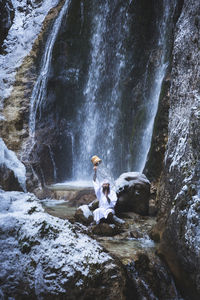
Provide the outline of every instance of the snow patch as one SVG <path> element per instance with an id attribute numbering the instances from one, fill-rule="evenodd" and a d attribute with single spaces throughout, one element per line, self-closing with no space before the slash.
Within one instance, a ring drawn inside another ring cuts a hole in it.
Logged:
<path id="1" fill-rule="evenodd" d="M 85 218 L 87 219 L 90 217 L 88 216 L 93 216 L 93 215 L 88 206 L 89 205 L 83 205 L 78 208 L 81 209 L 83 213 Z"/>
<path id="2" fill-rule="evenodd" d="M 2 290 L 11 290 L 17 288 L 20 281 L 23 282 L 26 277 L 26 284 L 30 290 L 33 286 L 38 299 L 42 294 L 53 295 L 63 294 L 67 297 L 69 290 L 68 284 L 74 280 L 74 285 L 79 286 L 88 281 L 88 277 L 91 278 L 103 270 L 105 263 L 113 261 L 111 257 L 99 246 L 97 242 L 86 235 L 74 230 L 73 225 L 67 221 L 46 214 L 38 200 L 33 194 L 20 192 L 5 192 L 0 189 L 0 197 L 1 201 L 0 212 L 0 231 L 1 235 L 0 244 L 0 270 L 2 282 Z M 11 272 L 12 273 L 13 281 L 6 280 Z"/>
<path id="3" fill-rule="evenodd" d="M 185 235 L 186 243 L 190 248 L 192 247 L 197 255 L 199 255 L 200 251 L 200 197 L 197 195 L 196 195 L 192 197 L 193 201 L 193 203 L 190 207 L 187 213 L 187 222 L 185 227 L 186 233 Z"/>
<path id="4" fill-rule="evenodd" d="M 19 161 L 15 153 L 7 148 L 1 137 L 0 139 L 0 165 L 4 165 L 9 169 L 13 171 L 20 184 L 24 191 L 26 191 L 26 170 L 24 164 Z"/>
<path id="5" fill-rule="evenodd" d="M 142 184 L 147 183 L 145 184 L 150 184 L 150 183 L 146 176 L 143 174 L 139 172 L 128 172 L 121 174 L 119 178 L 115 181 L 116 189 L 118 192 L 120 189 L 124 189 L 125 186 L 129 186 L 130 187 L 134 184 Z"/>

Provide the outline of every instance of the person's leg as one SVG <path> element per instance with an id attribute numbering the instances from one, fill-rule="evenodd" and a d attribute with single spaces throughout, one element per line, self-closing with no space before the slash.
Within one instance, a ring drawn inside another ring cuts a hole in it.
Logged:
<path id="1" fill-rule="evenodd" d="M 123 224 L 125 223 L 125 221 L 119 218 L 115 215 L 113 215 L 113 221 L 114 223 Z"/>

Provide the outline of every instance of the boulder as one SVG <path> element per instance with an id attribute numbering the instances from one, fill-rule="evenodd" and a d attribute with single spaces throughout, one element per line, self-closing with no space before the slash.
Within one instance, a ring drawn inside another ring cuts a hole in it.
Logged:
<path id="1" fill-rule="evenodd" d="M 132 211 L 142 215 L 148 215 L 149 206 L 150 188 L 150 183 L 149 181 L 144 174 L 137 172 L 126 172 L 128 173 L 123 173 L 116 181 L 116 186 L 117 190 L 118 200 L 116 207 L 116 212 L 128 211 Z"/>
<path id="2" fill-rule="evenodd" d="M 23 162 L 19 161 L 14 151 L 9 150 L 3 140 L 0 137 L 0 185 L 2 189 L 10 191 L 12 190 L 21 191 L 26 190 L 26 171 L 25 166 L 21 163 Z"/>
<path id="3" fill-rule="evenodd" d="M 67 299 L 71 300 L 78 299 L 116 299 L 125 300 L 126 279 L 123 268 L 108 254 L 99 245 L 96 241 L 85 235 L 78 230 L 70 222 L 46 214 L 38 200 L 33 194 L 20 192 L 6 192 L 0 191 L 1 204 L 0 209 L 0 272 L 1 278 L 0 299 Z"/>
<path id="4" fill-rule="evenodd" d="M 113 236 L 120 232 L 119 231 L 116 225 L 114 224 L 101 223 L 96 225 L 92 228 L 92 230 L 93 234 L 105 236 Z"/>
<path id="5" fill-rule="evenodd" d="M 91 211 L 93 211 L 99 207 L 99 203 L 98 199 L 93 200 L 89 205 L 88 205 Z"/>
<path id="6" fill-rule="evenodd" d="M 14 173 L 12 169 L 7 168 L 5 164 L 1 165 L 0 166 L 0 187 L 5 190 L 10 191 L 14 190 L 17 191 L 23 191 L 22 187 L 20 186 L 19 182 Z"/>
<path id="7" fill-rule="evenodd" d="M 77 209 L 77 210 L 75 214 L 75 219 L 76 221 L 81 223 L 85 225 L 89 225 L 93 220 L 93 214 L 90 209 L 88 205 L 83 205 L 81 206 Z"/>

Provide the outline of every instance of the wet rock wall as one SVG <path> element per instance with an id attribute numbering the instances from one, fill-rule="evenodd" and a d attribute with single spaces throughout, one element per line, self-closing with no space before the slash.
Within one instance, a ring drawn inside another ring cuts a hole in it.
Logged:
<path id="1" fill-rule="evenodd" d="M 159 220 L 159 228 L 161 235 L 161 245 L 160 250 L 163 255 L 170 266 L 185 297 L 189 299 L 199 299 L 200 293 L 199 272 L 200 268 L 199 251 L 200 218 L 199 211 L 200 196 L 199 189 L 199 177 L 200 173 L 199 150 L 200 143 L 199 136 L 200 115 L 199 64 L 199 47 L 200 21 L 199 23 L 200 6 L 199 1 L 184 1 L 181 14 L 176 26 L 173 50 L 172 55 L 171 87 L 169 93 L 169 113 L 168 136 L 167 148 L 165 153 L 164 168 L 161 178 L 158 197 L 160 209 Z"/>

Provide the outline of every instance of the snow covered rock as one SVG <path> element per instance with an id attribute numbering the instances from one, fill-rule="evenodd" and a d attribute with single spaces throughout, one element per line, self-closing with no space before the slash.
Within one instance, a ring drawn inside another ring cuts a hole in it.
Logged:
<path id="1" fill-rule="evenodd" d="M 118 200 L 116 208 L 116 211 L 133 211 L 142 215 L 147 215 L 148 213 L 149 205 L 150 187 L 150 183 L 149 181 L 144 174 L 137 172 L 128 172 L 120 175 L 120 176 L 116 181 L 117 192 L 118 196 Z"/>
<path id="2" fill-rule="evenodd" d="M 72 224 L 67 221 L 46 214 L 35 196 L 32 194 L 20 192 L 5 192 L 0 189 L 0 276 L 1 284 L 0 295 L 6 299 L 10 297 L 18 299 L 24 299 L 28 298 L 35 299 L 84 299 L 88 298 L 99 299 L 124 299 L 124 294 L 125 278 L 122 270 L 106 252 L 93 240 L 87 236 L 77 232 Z M 112 289 L 112 296 L 109 294 Z"/>
<path id="3" fill-rule="evenodd" d="M 0 137 L 0 186 L 5 190 L 10 190 L 25 191 L 26 189 L 26 171 L 25 167 L 18 159 L 15 153 L 7 148 L 3 140 Z"/>
<path id="4" fill-rule="evenodd" d="M 2 0 L 1 2 L 0 19 L 0 53 L 2 52 L 1 45 L 7 34 L 10 27 L 11 27 L 13 18 L 14 18 L 14 14 L 12 2 L 11 0 Z"/>
<path id="5" fill-rule="evenodd" d="M 88 205 L 83 205 L 81 206 L 77 209 L 77 210 L 75 214 L 75 220 L 86 225 L 89 225 L 93 220 L 93 214 L 90 209 Z"/>

